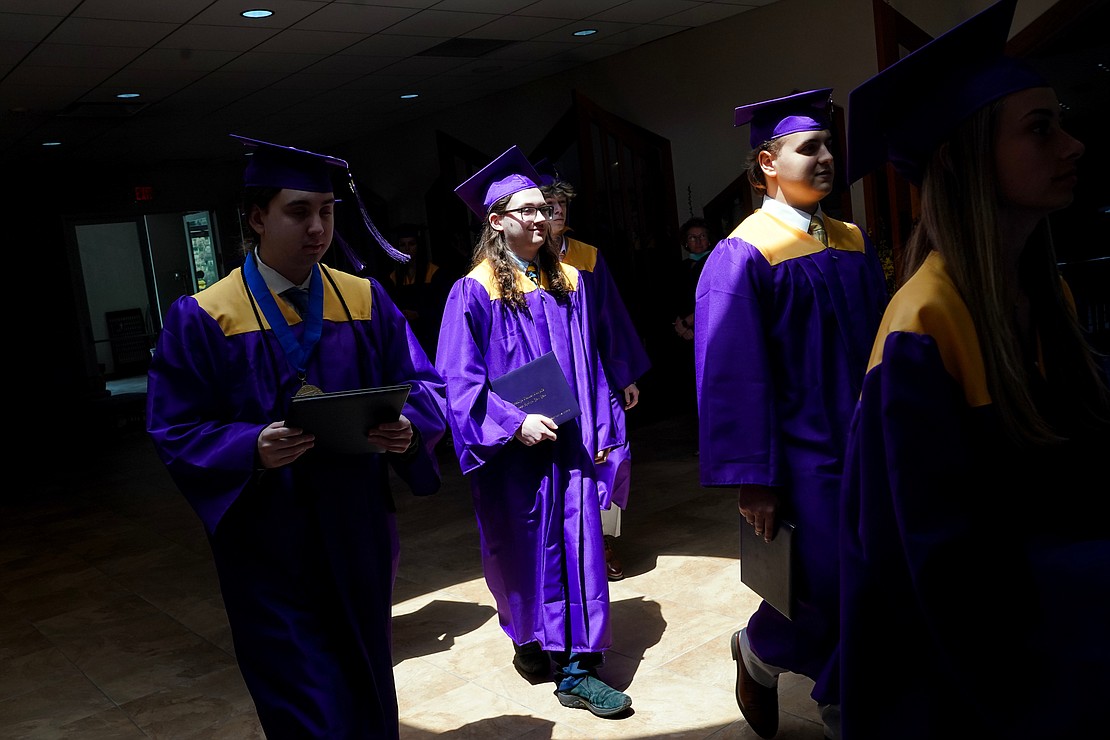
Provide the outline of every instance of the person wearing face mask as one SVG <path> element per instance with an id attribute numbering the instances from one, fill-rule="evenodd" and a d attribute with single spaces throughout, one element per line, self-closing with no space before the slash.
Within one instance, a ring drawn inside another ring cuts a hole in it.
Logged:
<path id="1" fill-rule="evenodd" d="M 694 335 L 694 314 L 696 289 L 705 261 L 713 246 L 706 221 L 699 217 L 692 217 L 680 226 L 681 244 L 684 254 L 680 276 L 681 286 L 678 292 L 680 300 L 673 326 L 676 335 L 687 342 L 692 342 Z"/>
<path id="2" fill-rule="evenodd" d="M 485 579 L 496 603 L 500 624 L 514 645 L 513 665 L 528 678 L 548 677 L 554 659 L 557 698 L 564 707 L 583 708 L 601 717 L 621 716 L 632 706 L 630 696 L 607 685 L 597 672 L 611 643 L 609 594 L 595 461 L 625 443 L 612 417 L 611 392 L 596 343 L 589 287 L 575 268 L 563 262 L 546 228 L 553 211 L 539 188 L 540 176 L 515 145 L 457 187 L 455 191 L 482 223 L 472 270 L 453 285 L 446 304 L 437 353 L 437 366 L 446 381 L 449 429 L 460 468 L 469 481 L 479 528 Z M 559 424 L 545 414 L 525 412 L 493 390 L 492 381 L 552 352 L 581 412 L 578 417 Z"/>
<path id="3" fill-rule="evenodd" d="M 1077 319 L 1072 295 L 1057 266 L 1049 217 L 1072 202 L 1084 146 L 1066 131 L 1055 91 L 1035 68 L 1004 53 L 1016 1 L 1001 0 L 859 85 L 849 96 L 849 178 L 853 181 L 891 161 L 897 173 L 920 189 L 920 216 L 905 249 L 905 279 L 884 315 L 851 429 L 842 496 L 840 677 L 844 737 L 851 740 L 967 738 L 1091 738 L 1106 735 L 1105 702 L 1110 690 L 1110 498 L 1107 494 L 1105 457 L 1110 447 L 1110 398 L 1105 375 Z"/>
<path id="4" fill-rule="evenodd" d="M 335 237 L 336 183 L 358 198 L 345 160 L 239 136 L 253 152 L 244 171 L 243 212 L 250 237 L 242 266 L 198 294 L 177 299 L 167 312 L 148 373 L 147 429 L 160 459 L 203 523 L 209 539 L 239 665 L 267 738 L 398 738 L 399 728 L 391 642 L 392 593 L 400 554 L 390 481 L 390 468 L 420 496 L 436 492 L 441 482 L 434 447 L 444 432 L 445 385 L 380 283 L 321 264 Z M 315 436 L 285 423 L 293 396 L 403 384 L 412 386 L 399 419 L 366 430 L 366 441 L 383 453 L 342 454 L 315 447 Z M 405 259 L 382 238 L 378 242 L 392 259 Z M 381 236 L 366 218 L 371 235 Z"/>
<path id="5" fill-rule="evenodd" d="M 683 255 L 677 275 L 675 318 L 672 325 L 676 338 L 674 356 L 670 358 L 674 374 L 674 393 L 679 411 L 696 419 L 697 411 L 694 352 L 695 302 L 697 285 L 708 256 L 715 244 L 709 232 L 707 221 L 700 217 L 690 217 L 680 228 Z M 695 424 L 693 450 L 694 455 L 700 454 Z"/>
<path id="6" fill-rule="evenodd" d="M 838 634 L 837 546 L 840 476 L 850 418 L 860 391 L 870 347 L 888 297 L 878 253 L 864 232 L 823 212 L 821 202 L 833 189 L 834 168 L 829 115 L 831 92 L 827 87 L 736 108 L 734 125 L 750 124 L 749 181 L 763 196 L 761 205 L 708 255 L 697 287 L 694 338 L 699 416 L 701 485 L 735 490 L 743 526 L 770 542 L 782 520 L 795 524 L 794 597 L 792 620 L 763 600 L 744 628 L 731 635 L 730 646 L 736 665 L 736 700 L 751 729 L 765 739 L 778 731 L 778 676 L 786 670 L 812 678 L 827 738 L 839 738 L 838 693 L 834 668 Z"/>

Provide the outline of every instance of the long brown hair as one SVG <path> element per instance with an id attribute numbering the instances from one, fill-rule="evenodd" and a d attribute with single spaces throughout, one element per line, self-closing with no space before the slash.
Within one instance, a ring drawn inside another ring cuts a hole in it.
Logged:
<path id="1" fill-rule="evenodd" d="M 517 281 L 519 270 L 515 256 L 508 245 L 503 232 L 493 229 L 487 217 L 474 251 L 472 268 L 488 259 L 492 267 L 502 300 L 514 310 L 527 311 L 526 301 Z M 563 271 L 558 248 L 546 237 L 537 254 L 536 260 L 542 272 L 547 274 L 549 283 L 547 290 L 561 301 L 566 299 L 571 290 L 571 286 Z M 491 213 L 504 214 L 512 194 L 496 201 L 490 209 Z"/>
<path id="2" fill-rule="evenodd" d="M 935 152 L 927 165 L 921 189 L 921 218 L 907 244 L 906 259 L 907 275 L 917 270 L 931 251 L 939 252 L 974 321 L 985 365 L 990 395 L 1011 438 L 1027 446 L 1059 443 L 1080 429 L 1110 425 L 1110 396 L 1092 350 L 1066 296 L 1047 219 L 1040 222 L 1022 249 L 1016 271 L 1012 268 L 1003 243 L 998 220 L 1000 191 L 995 175 L 994 131 L 1000 100 L 973 113 Z M 1040 340 L 1049 395 L 1060 412 L 1049 419 L 1034 397 L 1032 368 L 1026 358 L 1013 310 L 1022 292 L 1031 304 L 1030 322 Z"/>

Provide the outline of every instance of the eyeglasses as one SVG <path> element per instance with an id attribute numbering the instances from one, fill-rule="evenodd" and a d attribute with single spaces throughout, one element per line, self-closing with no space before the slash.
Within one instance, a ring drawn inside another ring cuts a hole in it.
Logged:
<path id="1" fill-rule="evenodd" d="M 692 234 L 686 237 L 686 243 L 708 242 L 709 238 L 708 234 L 702 234 L 698 235 Z"/>
<path id="2" fill-rule="evenodd" d="M 542 206 L 542 207 L 528 206 L 519 208 L 506 210 L 504 213 L 518 213 L 521 219 L 530 221 L 535 219 L 538 213 L 542 213 L 545 219 L 551 219 L 555 210 L 553 206 Z"/>

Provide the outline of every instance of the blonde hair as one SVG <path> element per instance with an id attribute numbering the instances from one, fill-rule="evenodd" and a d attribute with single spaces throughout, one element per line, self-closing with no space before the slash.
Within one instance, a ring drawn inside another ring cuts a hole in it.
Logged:
<path id="1" fill-rule="evenodd" d="M 1110 393 L 1101 377 L 1093 352 L 1065 294 L 1047 221 L 1041 221 L 1022 249 L 1017 270 L 1009 269 L 998 221 L 999 188 L 995 175 L 994 126 L 1001 100 L 980 109 L 952 133 L 927 162 L 921 189 L 921 218 L 907 244 L 905 263 L 907 276 L 917 270 L 931 251 L 939 252 L 974 321 L 986 369 L 989 390 L 1004 427 L 1016 442 L 1027 445 L 1047 445 L 1062 442 L 1077 430 L 1110 424 Z M 1047 418 L 1044 409 L 1039 408 L 1033 393 L 1034 373 L 1026 359 L 1015 321 L 1014 306 L 1023 291 L 1029 298 L 1031 327 L 1039 336 L 1050 397 L 1064 413 Z"/>

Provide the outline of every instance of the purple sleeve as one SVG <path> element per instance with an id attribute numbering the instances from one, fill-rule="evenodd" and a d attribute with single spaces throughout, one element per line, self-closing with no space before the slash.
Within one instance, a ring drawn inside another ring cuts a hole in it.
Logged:
<path id="1" fill-rule="evenodd" d="M 768 353 L 770 342 L 766 335 L 763 299 L 771 289 L 771 266 L 755 248 L 740 239 L 729 239 L 719 244 L 707 258 L 697 290 L 695 318 L 695 366 L 698 398 L 701 482 L 706 486 L 735 486 L 741 484 L 780 485 L 777 467 L 778 441 L 774 428 L 774 383 Z"/>
<path id="2" fill-rule="evenodd" d="M 494 315 L 493 304 L 485 287 L 472 278 L 463 278 L 455 283 L 446 302 L 436 355 L 438 368 L 447 385 L 447 412 L 453 442 L 462 472 L 468 474 L 490 460 L 509 442 L 526 417 L 525 413 L 490 390 L 489 381 L 512 368 L 488 366 L 487 359 Z"/>
<path id="3" fill-rule="evenodd" d="M 177 300 L 167 312 L 148 374 L 147 413 L 148 430 L 162 459 L 181 491 L 197 512 L 209 532 L 213 532 L 220 519 L 242 491 L 250 484 L 255 473 L 257 437 L 266 425 L 253 418 L 236 418 L 228 415 L 219 405 L 221 394 L 213 392 L 215 388 L 250 386 L 259 383 L 242 377 L 227 364 L 226 339 L 218 324 L 201 309 L 192 297 L 184 297 Z M 247 388 L 246 395 L 256 396 L 257 388 Z"/>
<path id="4" fill-rule="evenodd" d="M 419 432 L 421 445 L 414 455 L 386 455 L 392 467 L 407 484 L 415 495 L 428 495 L 438 491 L 440 484 L 438 461 L 434 449 L 446 430 L 446 398 L 445 383 L 431 363 L 408 322 L 379 282 L 372 279 L 373 304 L 377 309 L 375 317 L 383 346 L 381 353 L 385 366 L 383 372 L 386 384 L 410 383 L 412 387 L 402 413 Z"/>

